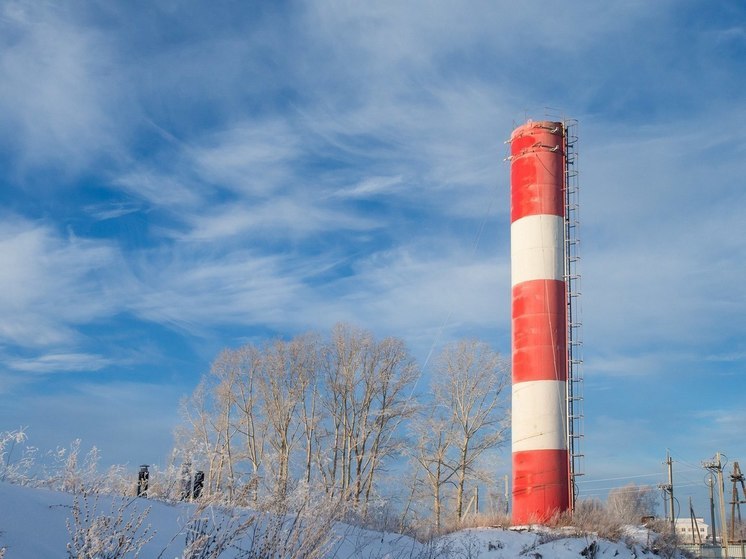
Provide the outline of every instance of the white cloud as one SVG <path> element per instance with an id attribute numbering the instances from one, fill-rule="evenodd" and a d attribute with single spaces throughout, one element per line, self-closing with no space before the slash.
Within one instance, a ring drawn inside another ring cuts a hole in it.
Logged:
<path id="1" fill-rule="evenodd" d="M 114 219 L 137 212 L 141 209 L 139 206 L 133 204 L 117 203 L 101 203 L 99 204 L 92 204 L 83 208 L 85 212 L 92 216 L 95 220 L 104 221 Z"/>
<path id="2" fill-rule="evenodd" d="M 608 375 L 629 377 L 658 375 L 669 370 L 672 365 L 679 364 L 686 360 L 687 356 L 676 353 L 672 353 L 668 350 L 659 352 L 635 352 L 629 349 L 625 352 L 620 354 L 607 354 L 596 348 L 592 356 L 585 360 L 584 368 L 588 375 Z"/>
<path id="3" fill-rule="evenodd" d="M 348 319 L 385 335 L 402 335 L 419 355 L 449 336 L 480 335 L 503 349 L 509 345 L 508 171 L 503 143 L 516 119 L 542 116 L 545 104 L 554 104 L 581 120 L 583 302 L 588 370 L 613 390 L 620 377 L 644 372 L 674 375 L 689 356 L 710 359 L 709 366 L 738 364 L 741 347 L 723 347 L 721 338 L 741 339 L 746 301 L 739 280 L 746 274 L 742 183 L 744 114 L 739 95 L 708 96 L 742 81 L 739 61 L 706 58 L 714 43 L 733 45 L 742 38 L 730 28 L 710 35 L 697 72 L 691 70 L 690 44 L 703 44 L 700 31 L 687 29 L 686 45 L 670 24 L 678 12 L 672 2 L 619 2 L 595 6 L 500 5 L 484 0 L 470 5 L 390 2 L 359 4 L 324 2 L 225 22 L 223 13 L 180 10 L 133 13 L 124 4 L 95 11 L 8 1 L 2 7 L 0 123 L 13 132 L 0 142 L 12 168 L 46 170 L 48 165 L 90 172 L 90 181 L 78 186 L 86 219 L 109 220 L 141 209 L 150 234 L 146 247 L 61 233 L 67 223 L 76 223 L 75 196 L 62 216 L 55 195 L 33 201 L 37 182 L 28 181 L 28 206 L 54 216 L 55 225 L 9 217 L 0 227 L 0 343 L 14 374 L 110 368 L 123 362 L 108 349 L 91 347 L 83 332 L 97 327 L 130 330 L 126 321 L 150 321 L 172 328 L 186 345 L 211 336 L 238 340 L 255 326 L 288 334 Z M 628 435 L 629 425 L 599 422 L 599 436 Z M 115 204 L 95 197 L 102 184 L 117 190 Z M 117 223 L 96 223 L 89 234 L 112 235 Z M 647 444 L 658 444 L 648 422 L 639 420 Z M 58 185 L 43 173 L 33 179 L 53 193 Z M 488 217 L 478 250 L 471 245 Z M 132 398 L 141 389 L 113 386 Z M 93 164 L 101 157 L 110 163 L 103 172 Z M 116 395 L 86 394 L 102 402 Z"/>
<path id="4" fill-rule="evenodd" d="M 3 38 L 0 63 L 3 79 L 0 83 L 0 121 L 5 129 L 14 129 L 14 134 L 6 136 L 4 142 L 17 148 L 18 157 L 15 161 L 22 171 L 37 165 L 52 165 L 58 168 L 76 171 L 102 155 L 117 155 L 119 142 L 114 136 L 125 132 L 117 118 L 126 102 L 117 95 L 121 79 L 111 61 L 111 53 L 103 35 L 89 28 L 82 28 L 65 7 L 25 2 L 8 2 L 3 4 L 1 26 Z"/>
<path id="5" fill-rule="evenodd" d="M 115 293 L 107 293 L 118 289 L 116 277 L 121 274 L 119 254 L 106 242 L 87 240 L 74 237 L 62 238 L 49 227 L 41 223 L 17 219 L 8 215 L 0 227 L 0 250 L 4 263 L 0 270 L 0 334 L 4 340 L 25 347 L 43 347 L 72 342 L 77 336 L 74 330 L 75 326 L 108 314 L 119 307 Z"/>
<path id="6" fill-rule="evenodd" d="M 188 150 L 198 172 L 208 184 L 218 185 L 238 192 L 244 195 L 269 195 L 286 185 L 293 175 L 292 167 L 299 154 L 297 133 L 286 123 L 280 120 L 268 121 L 257 119 L 223 131 L 201 141 L 201 146 Z"/>
<path id="7" fill-rule="evenodd" d="M 345 45 L 345 49 L 339 50 L 336 56 L 368 61 L 371 73 L 380 71 L 381 77 L 391 73 L 393 67 L 398 75 L 412 68 L 429 70 L 438 63 L 445 54 L 487 45 L 505 56 L 516 56 L 516 50 L 522 48 L 531 51 L 539 46 L 548 50 L 566 53 L 581 49 L 608 35 L 609 30 L 638 21 L 644 14 L 651 18 L 658 12 L 642 1 L 606 4 L 602 7 L 588 4 L 568 5 L 497 4 L 486 0 L 470 3 L 468 9 L 456 3 L 408 2 L 383 2 L 360 4 L 348 4 L 332 1 L 315 4 L 304 14 L 314 34 L 331 46 Z M 660 11 L 665 6 L 656 6 Z"/>
<path id="8" fill-rule="evenodd" d="M 692 115 L 688 121 L 656 123 L 643 127 L 592 121 L 581 126 L 581 259 L 583 320 L 587 355 L 599 372 L 617 375 L 641 370 L 673 372 L 681 365 L 675 355 L 707 355 L 738 338 L 746 302 L 739 281 L 746 272 L 746 224 L 742 217 L 746 198 L 737 187 L 743 140 L 735 130 L 740 126 L 723 128 L 722 106 L 705 115 Z M 743 109 L 729 110 L 727 120 L 745 124 Z"/>
<path id="9" fill-rule="evenodd" d="M 373 198 L 382 195 L 400 194 L 407 188 L 402 184 L 404 179 L 400 176 L 379 176 L 367 177 L 359 181 L 349 188 L 338 190 L 333 196 L 344 198 Z"/>
<path id="10" fill-rule="evenodd" d="M 211 212 L 192 216 L 189 223 L 192 228 L 184 238 L 197 241 L 216 241 L 227 238 L 242 235 L 245 241 L 250 242 L 251 234 L 263 233 L 277 239 L 302 237 L 318 232 L 353 230 L 363 231 L 373 229 L 380 225 L 377 220 L 321 205 L 313 200 L 303 200 L 300 196 L 290 197 L 277 196 L 266 201 L 252 205 L 239 204 L 214 208 Z"/>
<path id="11" fill-rule="evenodd" d="M 306 291 L 302 281 L 306 271 L 292 268 L 292 264 L 279 256 L 265 256 L 243 251 L 203 258 L 188 251 L 176 255 L 166 254 L 142 264 L 139 272 L 145 279 L 144 289 L 133 297 L 130 303 L 132 311 L 148 320 L 185 329 L 193 333 L 200 333 L 206 328 L 227 324 L 288 323 L 290 312 Z"/>
<path id="12" fill-rule="evenodd" d="M 710 354 L 705 357 L 705 361 L 715 362 L 734 363 L 740 362 L 746 360 L 746 352 L 742 351 L 728 351 L 730 352 Z"/>
<path id="13" fill-rule="evenodd" d="M 746 418 L 746 411 L 741 407 L 731 408 L 726 406 L 693 412 L 699 423 L 697 431 L 699 437 L 708 441 L 709 445 L 723 450 L 727 449 L 731 452 L 737 451 L 741 452 L 746 451 L 746 447 L 742 442 L 742 433 Z"/>
<path id="14" fill-rule="evenodd" d="M 129 193 L 146 201 L 155 206 L 165 208 L 175 212 L 181 211 L 185 208 L 198 208 L 203 198 L 199 191 L 199 186 L 190 183 L 187 179 L 143 168 L 129 171 L 118 177 L 113 181 L 114 185 Z"/>
<path id="15" fill-rule="evenodd" d="M 6 360 L 6 365 L 13 370 L 25 372 L 38 373 L 75 372 L 90 371 L 97 371 L 114 363 L 112 359 L 106 358 L 100 355 L 81 353 L 77 353 L 53 354 L 46 354 L 33 358 L 21 359 L 13 358 Z"/>
<path id="16" fill-rule="evenodd" d="M 347 321 L 364 325 L 383 335 L 396 334 L 406 339 L 415 355 L 424 359 L 434 344 L 441 344 L 460 336 L 483 336 L 486 331 L 499 336 L 491 340 L 500 350 L 507 352 L 509 341 L 507 331 L 510 313 L 509 276 L 507 265 L 494 258 L 481 259 L 453 244 L 439 246 L 414 243 L 374 254 L 356 263 L 352 275 L 318 287 L 310 298 L 304 301 L 296 318 L 318 329 L 325 330 L 337 321 Z"/>

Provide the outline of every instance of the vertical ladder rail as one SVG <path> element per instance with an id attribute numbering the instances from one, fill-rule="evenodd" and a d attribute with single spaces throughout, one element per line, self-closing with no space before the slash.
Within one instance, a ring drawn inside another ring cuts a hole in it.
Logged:
<path id="1" fill-rule="evenodd" d="M 580 252 L 579 219 L 578 122 L 574 119 L 563 120 L 565 136 L 565 232 L 565 273 L 567 316 L 566 332 L 567 336 L 567 426 L 570 485 L 570 509 L 574 511 L 576 498 L 578 493 L 577 478 L 584 474 L 584 455 L 581 449 L 581 441 L 583 437 L 583 381 L 582 326 L 580 296 L 581 292 L 581 277 L 579 271 Z"/>

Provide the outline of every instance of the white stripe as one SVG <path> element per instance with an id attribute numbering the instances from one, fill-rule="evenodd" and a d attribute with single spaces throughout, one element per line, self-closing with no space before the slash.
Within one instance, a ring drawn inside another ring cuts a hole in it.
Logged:
<path id="1" fill-rule="evenodd" d="M 566 449 L 566 398 L 564 381 L 555 381 L 543 380 L 522 382 L 514 384 L 512 388 L 512 452 L 532 450 Z"/>
<path id="2" fill-rule="evenodd" d="M 564 280 L 564 219 L 560 216 L 541 214 L 526 216 L 517 220 L 511 224 L 511 278 L 513 286 L 525 281 L 539 279 Z"/>

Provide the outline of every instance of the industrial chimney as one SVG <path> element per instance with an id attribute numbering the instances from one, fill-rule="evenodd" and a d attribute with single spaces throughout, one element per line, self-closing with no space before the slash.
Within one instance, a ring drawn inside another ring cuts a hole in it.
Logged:
<path id="1" fill-rule="evenodd" d="M 565 128 L 562 122 L 530 121 L 514 130 L 511 136 L 511 274 L 512 296 L 512 452 L 513 498 L 512 523 L 517 525 L 548 521 L 555 513 L 568 510 L 570 506 L 570 454 L 568 450 L 567 394 L 568 370 L 568 336 L 565 246 Z"/>

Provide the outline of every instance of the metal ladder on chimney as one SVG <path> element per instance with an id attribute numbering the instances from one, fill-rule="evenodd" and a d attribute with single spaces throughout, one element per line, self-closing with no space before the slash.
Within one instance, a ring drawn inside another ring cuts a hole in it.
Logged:
<path id="1" fill-rule="evenodd" d="M 578 493 L 577 478 L 584 474 L 584 455 L 581 448 L 584 418 L 583 407 L 583 380 L 582 327 L 580 298 L 581 292 L 581 277 L 579 271 L 580 250 L 579 225 L 579 182 L 578 159 L 578 122 L 574 119 L 563 120 L 565 148 L 565 182 L 564 186 L 565 208 L 565 269 L 567 325 L 567 424 L 570 484 L 570 509 L 574 510 Z"/>

